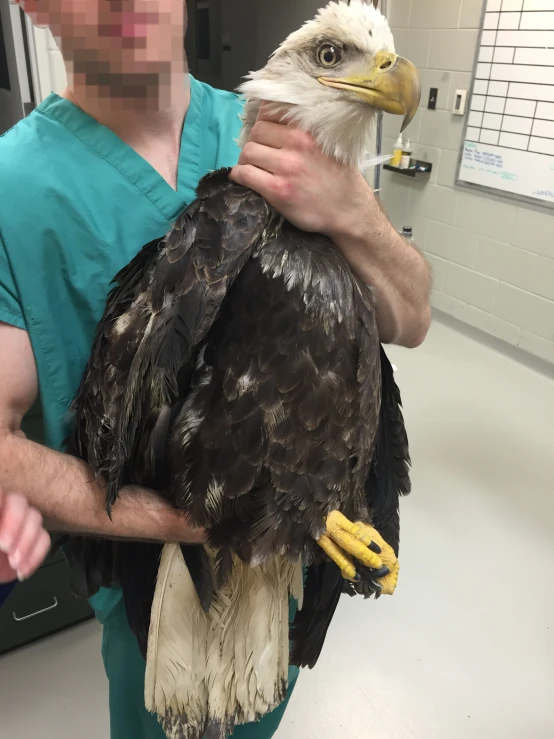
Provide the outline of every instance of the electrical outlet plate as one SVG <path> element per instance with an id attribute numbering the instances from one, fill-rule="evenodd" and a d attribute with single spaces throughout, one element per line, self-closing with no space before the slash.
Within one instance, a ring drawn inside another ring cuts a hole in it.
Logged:
<path id="1" fill-rule="evenodd" d="M 435 110 L 437 105 L 438 92 L 438 88 L 430 88 L 430 92 L 428 105 L 428 109 Z"/>
<path id="2" fill-rule="evenodd" d="M 452 113 L 455 115 L 463 116 L 466 110 L 467 102 L 468 90 L 455 90 L 454 103 Z"/>

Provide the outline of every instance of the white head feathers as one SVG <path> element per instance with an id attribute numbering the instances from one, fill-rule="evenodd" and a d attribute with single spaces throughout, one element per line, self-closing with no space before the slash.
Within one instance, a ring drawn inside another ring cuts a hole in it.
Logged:
<path id="1" fill-rule="evenodd" d="M 274 110 L 313 135 L 327 155 L 360 166 L 366 156 L 377 112 L 368 105 L 354 99 L 350 93 L 322 85 L 318 80 L 325 71 L 319 55 L 323 45 L 330 44 L 342 51 L 341 71 L 345 74 L 355 74 L 379 51 L 394 52 L 393 37 L 386 19 L 373 5 L 360 0 L 351 0 L 350 4 L 332 1 L 297 31 L 291 34 L 273 54 L 264 68 L 249 74 L 238 91 L 245 96 L 244 126 L 239 142 L 242 147 L 247 141 L 257 117 L 260 101 L 264 100 L 275 104 Z"/>

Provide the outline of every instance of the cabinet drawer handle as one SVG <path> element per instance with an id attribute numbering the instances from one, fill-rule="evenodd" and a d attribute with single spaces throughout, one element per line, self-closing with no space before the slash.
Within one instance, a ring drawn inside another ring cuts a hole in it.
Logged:
<path id="1" fill-rule="evenodd" d="M 58 606 L 58 601 L 56 597 L 53 597 L 54 603 L 51 605 L 43 609 L 27 615 L 22 617 L 17 617 L 16 613 L 12 612 L 13 617 L 16 622 L 21 622 L 37 616 L 52 610 Z"/>

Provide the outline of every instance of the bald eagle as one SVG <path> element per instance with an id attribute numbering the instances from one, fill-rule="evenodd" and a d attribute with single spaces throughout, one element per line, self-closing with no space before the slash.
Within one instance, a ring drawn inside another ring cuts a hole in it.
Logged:
<path id="1" fill-rule="evenodd" d="M 130 483 L 155 488 L 208 534 L 206 546 L 74 540 L 70 555 L 82 594 L 90 595 L 102 586 L 122 586 L 129 622 L 146 659 L 145 701 L 170 738 L 223 737 L 239 724 L 259 719 L 285 698 L 288 663 L 314 666 L 341 593 L 368 595 L 394 592 L 398 575 L 398 496 L 409 491 L 407 441 L 393 371 L 379 342 L 373 294 L 354 274 L 328 237 L 298 231 L 257 194 L 230 181 L 226 170 L 208 175 L 198 186 L 197 196 L 164 239 L 146 246 L 115 280 L 73 408 L 75 423 L 69 451 L 87 461 L 107 485 L 107 510 L 116 505 L 119 489 Z M 246 98 L 241 145 L 246 144 L 262 100 L 312 136 L 328 156 L 362 167 L 377 110 L 403 115 L 406 126 L 418 109 L 419 85 L 414 65 L 396 55 L 388 22 L 371 4 L 332 2 L 281 45 L 262 70 L 250 74 L 240 90 Z M 298 602 L 299 614 L 289 632 L 289 598 Z"/>

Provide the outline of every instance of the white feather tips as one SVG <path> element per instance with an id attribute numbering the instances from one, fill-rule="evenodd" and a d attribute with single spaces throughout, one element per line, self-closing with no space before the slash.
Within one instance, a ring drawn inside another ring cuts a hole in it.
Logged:
<path id="1" fill-rule="evenodd" d="M 205 654 L 207 634 L 207 619 L 201 607 L 198 596 L 178 544 L 168 544 L 163 548 L 152 611 L 148 642 L 148 651 L 145 680 L 145 703 L 147 710 L 154 711 L 162 718 L 185 713 L 192 724 L 201 725 L 206 703 L 206 692 L 203 680 L 205 668 Z"/>
<path id="2" fill-rule="evenodd" d="M 301 602 L 303 590 L 302 567 L 281 557 L 258 567 L 253 567 L 236 560 L 230 582 L 216 597 L 208 614 L 203 612 L 178 544 L 165 545 L 162 555 L 153 605 L 148 645 L 145 696 L 147 709 L 158 714 L 168 738 L 201 739 L 209 726 L 212 735 L 224 738 L 235 725 L 255 721 L 273 709 L 283 700 L 286 687 L 289 650 L 289 595 Z"/>

